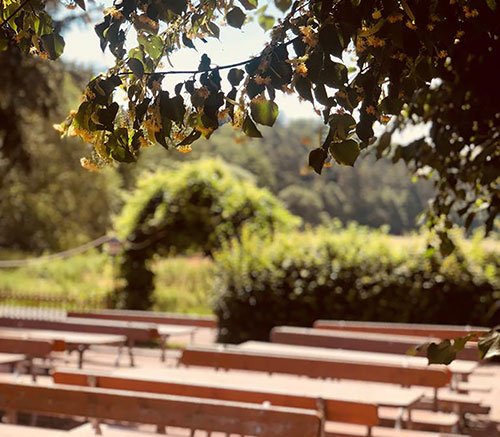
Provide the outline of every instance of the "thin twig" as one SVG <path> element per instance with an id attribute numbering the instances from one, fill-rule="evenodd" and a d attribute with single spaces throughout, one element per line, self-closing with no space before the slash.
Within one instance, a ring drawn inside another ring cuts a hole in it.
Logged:
<path id="1" fill-rule="evenodd" d="M 0 24 L 0 28 L 2 27 L 16 15 L 30 0 L 24 0 L 17 9 L 13 11 L 10 15 L 10 16 L 3 20 L 4 21 Z"/>
<path id="2" fill-rule="evenodd" d="M 241 66 L 260 58 L 264 55 L 262 54 L 246 60 L 234 63 L 221 66 L 212 67 L 204 70 L 176 70 L 153 72 L 144 72 L 143 75 L 161 75 L 184 74 L 194 74 L 192 75 L 208 72 L 223 70 L 236 67 Z M 124 71 L 116 74 L 120 75 L 128 75 L 135 74 L 131 71 Z M 290 40 L 283 44 L 287 46 L 293 43 L 293 42 L 300 37 L 297 37 Z"/>

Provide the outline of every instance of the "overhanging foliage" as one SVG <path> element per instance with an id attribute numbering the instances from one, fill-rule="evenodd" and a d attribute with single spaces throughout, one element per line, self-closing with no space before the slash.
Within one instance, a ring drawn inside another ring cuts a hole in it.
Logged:
<path id="1" fill-rule="evenodd" d="M 234 0 L 200 1 L 116 0 L 96 28 L 103 50 L 110 50 L 116 58 L 116 65 L 93 79 L 87 86 L 83 103 L 59 127 L 62 132 L 77 135 L 94 146 L 93 155 L 81 161 L 86 168 L 97 168 L 111 161 L 134 162 L 142 147 L 155 143 L 185 152 L 202 136 L 209 137 L 221 124 L 230 123 L 250 137 L 261 137 L 259 125 L 273 126 L 279 110 L 274 100 L 277 92 L 294 92 L 314 105 L 329 131 L 321 145 L 309 155 L 309 163 L 319 173 L 332 160 L 344 165 L 354 165 L 361 149 L 373 147 L 379 156 L 388 155 L 395 160 L 402 160 L 421 174 L 434 178 L 438 191 L 428 220 L 442 236 L 441 252 L 449 253 L 454 247 L 444 234 L 451 223 L 442 219 L 455 211 L 464 217 L 466 228 L 478 215 L 485 219 L 487 231 L 492 229 L 500 204 L 497 188 L 500 163 L 498 105 L 500 90 L 496 82 L 500 18 L 496 0 L 398 0 L 275 0 L 275 5 L 285 15 L 273 28 L 274 18 L 254 0 Z M 255 17 L 261 26 L 271 30 L 269 43 L 255 58 L 225 66 L 215 65 L 205 53 L 201 57 L 198 70 L 185 72 L 160 68 L 161 60 L 180 49 L 193 49 L 208 38 L 219 38 L 221 23 L 240 29 L 250 15 Z M 0 49 L 15 43 L 24 50 L 52 59 L 62 54 L 64 43 L 42 1 L 3 0 Z M 430 133 L 404 147 L 391 144 L 392 132 L 409 125 L 429 122 Z M 165 88 L 165 77 L 183 73 L 170 94 Z M 127 94 L 127 104 L 121 107 L 116 100 L 118 88 Z M 388 124 L 385 134 L 376 136 L 374 126 L 378 123 Z M 76 0 L 74 4 L 85 10 L 85 0 Z M 351 54 L 355 65 L 346 62 Z"/>

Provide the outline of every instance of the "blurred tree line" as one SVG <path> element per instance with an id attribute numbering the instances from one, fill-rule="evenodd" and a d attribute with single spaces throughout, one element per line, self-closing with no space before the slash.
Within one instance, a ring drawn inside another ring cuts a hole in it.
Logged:
<path id="1" fill-rule="evenodd" d="M 119 181 L 111 170 L 98 175 L 90 173 L 81 168 L 79 160 L 87 148 L 79 142 L 69 139 L 62 140 L 52 126 L 60 121 L 75 103 L 91 73 L 87 71 L 22 55 L 15 47 L 0 53 L 0 153 L 0 250 L 39 253 L 45 251 L 63 250 L 102 235 L 110 226 L 112 209 L 118 206 L 115 200 Z"/>
<path id="2" fill-rule="evenodd" d="M 143 168 L 153 170 L 159 167 L 172 165 L 172 160 L 190 160 L 210 156 L 219 156 L 228 162 L 238 165 L 254 174 L 258 185 L 268 188 L 281 199 L 292 212 L 300 216 L 307 222 L 315 225 L 336 217 L 345 223 L 353 221 L 372 227 L 388 226 L 391 233 L 399 234 L 413 230 L 417 227 L 417 218 L 432 195 L 431 183 L 420 180 L 413 183 L 410 173 L 402 163 L 395 164 L 385 159 L 377 160 L 372 156 L 365 156 L 352 168 L 335 165 L 325 170 L 320 177 L 307 166 L 307 157 L 310 150 L 317 146 L 323 134 L 321 125 L 312 120 L 301 120 L 276 125 L 271 129 L 263 130 L 264 139 L 250 139 L 240 135 L 229 127 L 222 128 L 208 140 L 199 141 L 188 155 L 155 148 L 147 149 L 139 160 L 138 168 L 131 171 L 135 174 Z M 133 185 L 134 175 L 130 174 L 128 180 Z"/>

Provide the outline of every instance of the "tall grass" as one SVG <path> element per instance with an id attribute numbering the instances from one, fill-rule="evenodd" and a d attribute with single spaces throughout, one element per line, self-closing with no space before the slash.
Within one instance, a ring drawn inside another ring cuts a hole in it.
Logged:
<path id="1" fill-rule="evenodd" d="M 79 255 L 63 260 L 57 260 L 14 269 L 0 269 L 0 295 L 8 295 L 15 294 L 62 298 L 70 300 L 91 300 L 108 295 L 113 290 L 115 283 L 113 260 L 106 254 L 98 251 L 92 251 L 83 255 Z M 153 259 L 153 268 L 156 274 L 156 285 L 154 309 L 161 311 L 173 311 L 189 313 L 211 313 L 211 301 L 213 269 L 213 264 L 209 259 L 197 258 L 176 257 L 168 259 Z M 9 304 L 16 304 L 13 300 L 9 298 Z"/>

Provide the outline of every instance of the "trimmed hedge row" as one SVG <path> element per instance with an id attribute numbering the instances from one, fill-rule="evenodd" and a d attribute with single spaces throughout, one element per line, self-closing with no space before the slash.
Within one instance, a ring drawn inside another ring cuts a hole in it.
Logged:
<path id="1" fill-rule="evenodd" d="M 310 326 L 317 319 L 334 319 L 449 324 L 472 324 L 492 326 L 500 323 L 498 261 L 498 254 L 485 252 L 479 244 L 467 243 L 457 254 L 442 260 L 424 249 L 417 240 L 394 238 L 383 233 L 354 225 L 343 229 L 338 226 L 331 229 L 322 228 L 305 232 L 279 233 L 265 240 L 245 230 L 239 241 L 233 240 L 214 256 L 217 267 L 216 286 L 219 293 L 215 306 L 215 312 L 219 319 L 219 341 L 234 343 L 249 340 L 268 340 L 271 327 L 279 325 Z"/>

